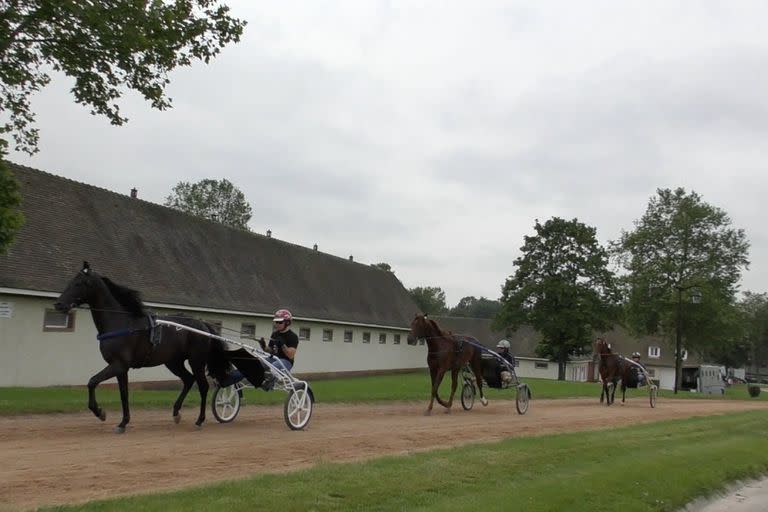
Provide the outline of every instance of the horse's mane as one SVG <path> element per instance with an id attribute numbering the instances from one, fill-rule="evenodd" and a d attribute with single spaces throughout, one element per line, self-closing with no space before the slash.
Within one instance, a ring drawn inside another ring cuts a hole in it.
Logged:
<path id="1" fill-rule="evenodd" d="M 425 317 L 425 320 L 432 326 L 436 333 L 440 336 L 449 336 L 450 334 L 451 333 L 445 331 L 439 327 L 437 323 L 433 320 Z"/>
<path id="2" fill-rule="evenodd" d="M 108 278 L 102 276 L 101 278 L 117 301 L 130 312 L 138 316 L 141 315 L 145 315 L 144 307 L 139 292 L 135 290 L 116 284 Z"/>

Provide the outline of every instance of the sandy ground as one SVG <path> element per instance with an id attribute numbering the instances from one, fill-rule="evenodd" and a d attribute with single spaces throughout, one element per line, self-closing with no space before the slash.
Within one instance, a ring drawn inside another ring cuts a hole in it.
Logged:
<path id="1" fill-rule="evenodd" d="M 529 436 L 571 431 L 600 429 L 679 418 L 719 414 L 768 407 L 762 402 L 693 400 L 666 401 L 661 397 L 653 410 L 644 398 L 607 408 L 599 405 L 595 399 L 533 400 L 526 416 L 517 415 L 513 401 L 493 401 L 485 408 L 477 404 L 469 413 L 456 406 L 450 416 L 437 409 L 428 417 L 422 415 L 424 403 L 344 404 L 317 404 L 306 431 L 290 431 L 283 422 L 282 407 L 245 405 L 234 423 L 220 425 L 210 416 L 202 431 L 194 428 L 194 411 L 186 407 L 181 424 L 173 424 L 169 411 L 135 410 L 126 435 L 113 434 L 113 426 L 119 419 L 114 412 L 103 424 L 89 413 L 0 418 L 0 509 L 15 510 L 47 505 L 74 503 L 137 493 L 174 489 L 267 472 L 285 472 L 325 462 L 357 461 L 384 455 L 404 454 L 461 444 L 469 438 L 461 432 L 472 431 L 471 442 L 489 442 L 510 437 Z M 281 462 L 268 462 L 264 449 L 265 444 L 281 455 Z"/>

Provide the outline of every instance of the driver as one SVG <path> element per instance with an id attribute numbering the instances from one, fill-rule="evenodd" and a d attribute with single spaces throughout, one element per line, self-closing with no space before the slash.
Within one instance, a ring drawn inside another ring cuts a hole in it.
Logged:
<path id="1" fill-rule="evenodd" d="M 500 356 L 514 368 L 515 363 L 514 357 L 510 352 L 510 342 L 505 339 L 501 339 L 496 346 L 498 355 Z M 512 374 L 503 364 L 499 364 L 498 369 L 498 375 L 501 383 L 507 385 L 511 383 L 512 379 Z"/>
<path id="2" fill-rule="evenodd" d="M 268 347 L 264 349 L 271 354 L 268 361 L 278 368 L 288 370 L 292 369 L 299 342 L 298 336 L 289 327 L 292 321 L 292 313 L 286 309 L 280 309 L 275 312 L 273 320 L 274 327 Z M 261 388 L 268 391 L 272 389 L 277 379 L 271 372 L 267 372 Z"/>
<path id="3" fill-rule="evenodd" d="M 641 356 L 639 352 L 633 352 L 631 359 L 636 363 L 642 367 L 643 371 L 633 365 L 633 371 L 637 379 L 638 387 L 646 385 L 645 366 L 641 362 Z"/>

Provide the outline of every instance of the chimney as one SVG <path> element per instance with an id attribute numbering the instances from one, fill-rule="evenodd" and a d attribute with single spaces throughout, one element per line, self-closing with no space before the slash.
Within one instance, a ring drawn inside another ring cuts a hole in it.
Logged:
<path id="1" fill-rule="evenodd" d="M 353 257 L 351 254 L 349 257 L 349 261 L 353 261 Z"/>
<path id="2" fill-rule="evenodd" d="M 130 196 L 131 198 L 136 199 L 137 197 L 137 190 L 135 187 L 131 189 Z"/>
<path id="3" fill-rule="evenodd" d="M 271 238 L 272 233 L 270 229 L 269 228 L 266 232 L 266 234 L 267 238 Z"/>
<path id="4" fill-rule="evenodd" d="M 318 245 L 316 244 L 314 244 L 313 249 L 315 251 L 319 250 L 318 249 Z"/>

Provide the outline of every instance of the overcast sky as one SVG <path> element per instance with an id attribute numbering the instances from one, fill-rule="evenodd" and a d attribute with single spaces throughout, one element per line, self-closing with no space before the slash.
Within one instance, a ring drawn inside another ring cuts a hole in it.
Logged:
<path id="1" fill-rule="evenodd" d="M 735 227 L 745 229 L 752 245 L 750 270 L 743 275 L 742 290 L 768 291 L 768 239 L 761 205 L 768 197 L 768 5 L 764 2 L 657 1 L 620 2 L 384 1 L 314 2 L 227 0 L 234 14 L 249 21 L 243 39 L 208 66 L 201 64 L 174 73 L 168 90 L 175 108 L 158 112 L 131 94 L 121 104 L 131 122 L 116 128 L 71 100 L 68 79 L 58 76 L 33 102 L 41 132 L 40 153 L 32 157 L 13 153 L 13 161 L 126 194 L 135 186 L 141 198 L 162 203 L 177 182 L 227 178 L 243 191 L 253 207 L 252 230 L 309 247 L 316 243 L 321 251 L 365 263 L 388 262 L 406 287 L 439 286 L 445 290 L 449 307 L 465 296 L 498 298 L 525 236 L 533 233 L 534 219 L 574 218 L 596 227 L 602 243 L 616 238 L 643 214 L 656 189 L 681 186 L 700 193 L 704 200 L 727 211 Z"/>

